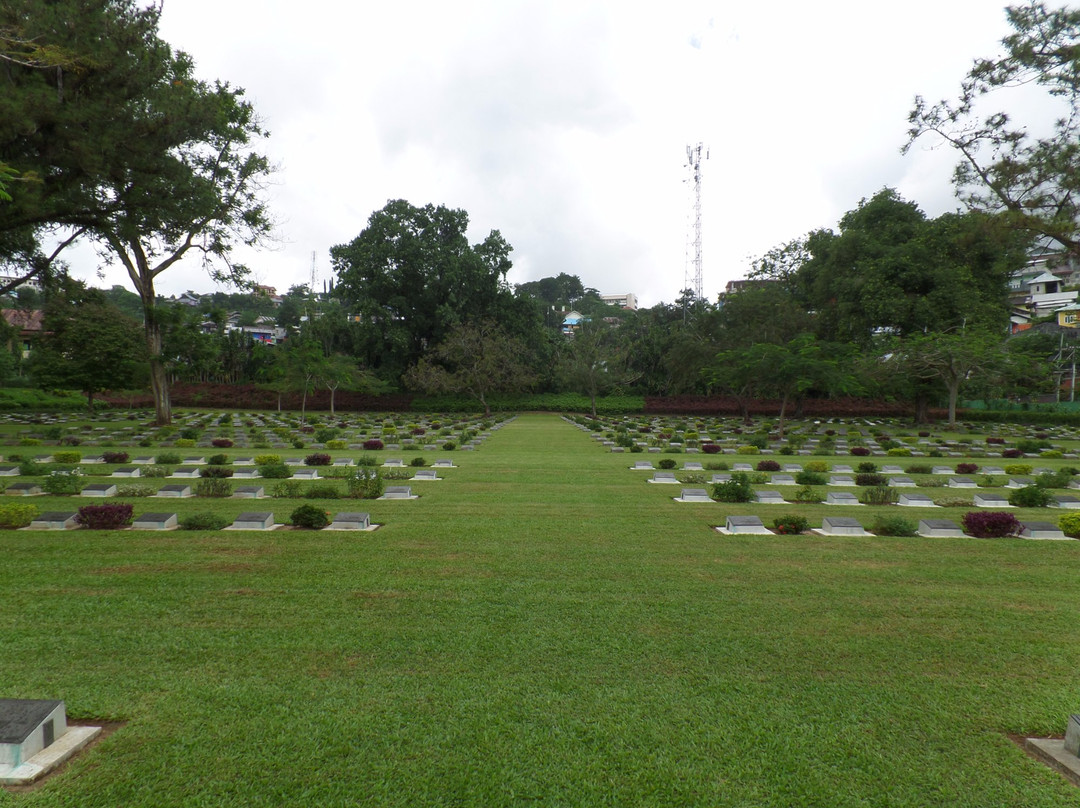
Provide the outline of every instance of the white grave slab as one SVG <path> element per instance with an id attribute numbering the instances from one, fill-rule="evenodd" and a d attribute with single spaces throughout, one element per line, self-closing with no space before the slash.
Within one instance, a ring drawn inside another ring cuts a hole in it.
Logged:
<path id="1" fill-rule="evenodd" d="M 674 472 L 664 472 L 655 472 L 652 478 L 648 482 L 652 483 L 671 484 L 679 483 Z"/>
<path id="2" fill-rule="evenodd" d="M 1050 540 L 1063 540 L 1068 539 L 1060 528 L 1055 524 L 1048 522 L 1039 522 L 1025 522 L 1020 533 L 1020 538 Z"/>
<path id="3" fill-rule="evenodd" d="M 651 461 L 636 461 L 633 467 L 630 468 L 633 470 L 653 470 L 656 468 Z"/>
<path id="4" fill-rule="evenodd" d="M 966 535 L 957 523 L 948 519 L 924 519 L 919 521 L 918 535 L 925 537 L 965 537 Z"/>
<path id="5" fill-rule="evenodd" d="M 737 535 L 741 534 L 752 535 L 773 535 L 772 531 L 768 530 L 764 525 L 759 516 L 727 516 L 724 528 L 717 527 L 718 531 L 727 535 Z"/>
<path id="6" fill-rule="evenodd" d="M 323 530 L 353 530 L 368 531 L 378 526 L 370 524 L 370 514 L 361 512 L 343 512 L 335 515 L 333 521 Z"/>
<path id="7" fill-rule="evenodd" d="M 4 494 L 8 496 L 35 496 L 44 494 L 39 484 L 24 482 L 10 485 L 5 489 Z"/>
<path id="8" fill-rule="evenodd" d="M 145 513 L 135 517 L 132 524 L 132 528 L 138 530 L 173 530 L 178 528 L 178 518 L 176 513 Z"/>
<path id="9" fill-rule="evenodd" d="M 274 523 L 274 517 L 272 512 L 245 512 L 238 515 L 229 527 L 223 528 L 226 530 L 270 530 L 280 527 Z"/>
<path id="10" fill-rule="evenodd" d="M 714 501 L 708 496 L 708 492 L 704 489 L 682 489 L 679 497 L 675 498 L 675 501 L 687 503 L 710 503 Z"/>
<path id="11" fill-rule="evenodd" d="M 975 507 L 1000 509 L 1003 508 L 1011 508 L 1015 506 L 1010 505 L 1007 498 L 999 494 L 987 493 L 973 495 L 973 504 Z"/>
<path id="12" fill-rule="evenodd" d="M 822 527 L 814 532 L 827 536 L 869 536 L 873 535 L 864 529 L 861 523 L 857 520 L 851 517 L 828 516 L 823 518 Z"/>
<path id="13" fill-rule="evenodd" d="M 905 476 L 898 476 L 896 477 L 889 477 L 887 483 L 889 487 L 904 488 L 913 488 L 917 486 L 912 478 Z"/>
<path id="14" fill-rule="evenodd" d="M 152 496 L 164 498 L 187 498 L 193 495 L 191 486 L 184 484 L 171 484 L 160 487 L 158 491 Z"/>
<path id="15" fill-rule="evenodd" d="M 1071 510 L 1080 509 L 1080 499 L 1070 495 L 1060 495 L 1052 497 L 1050 507 Z"/>
<path id="16" fill-rule="evenodd" d="M 233 490 L 232 498 L 263 498 L 266 496 L 264 486 L 240 486 Z"/>
<path id="17" fill-rule="evenodd" d="M 137 478 L 141 476 L 141 469 L 133 466 L 124 466 L 114 469 L 111 476 L 121 478 Z"/>
<path id="18" fill-rule="evenodd" d="M 412 494 L 411 487 L 407 486 L 386 486 L 384 493 L 379 499 L 383 500 L 396 499 L 412 499 L 417 497 Z"/>
<path id="19" fill-rule="evenodd" d="M 191 479 L 199 477 L 199 468 L 190 466 L 180 466 L 175 468 L 170 476 L 174 478 L 183 479 Z"/>
<path id="20" fill-rule="evenodd" d="M 849 476 L 837 475 L 833 475 L 828 478 L 828 486 L 851 487 L 855 486 L 855 482 L 853 478 Z"/>
<path id="21" fill-rule="evenodd" d="M 116 484 L 93 484 L 84 487 L 80 493 L 81 497 L 111 497 L 116 495 L 118 490 Z"/>
<path id="22" fill-rule="evenodd" d="M 979 487 L 972 478 L 964 476 L 954 476 L 947 481 L 947 487 L 956 488 L 970 489 Z"/>
<path id="23" fill-rule="evenodd" d="M 796 485 L 795 478 L 789 474 L 772 474 L 770 481 L 771 485 L 784 486 L 791 486 Z"/>
<path id="24" fill-rule="evenodd" d="M 854 494 L 847 492 L 829 492 L 826 496 L 826 504 L 830 505 L 851 506 L 860 506 L 862 505 Z"/>
<path id="25" fill-rule="evenodd" d="M 73 530 L 79 527 L 75 520 L 76 516 L 76 512 L 44 512 L 37 516 L 26 529 L 29 530 Z"/>
<path id="26" fill-rule="evenodd" d="M 768 490 L 759 490 L 754 492 L 754 502 L 758 504 L 787 504 L 780 492 Z"/>
<path id="27" fill-rule="evenodd" d="M 897 505 L 905 507 L 938 507 L 929 496 L 923 494 L 909 493 L 901 493 Z"/>

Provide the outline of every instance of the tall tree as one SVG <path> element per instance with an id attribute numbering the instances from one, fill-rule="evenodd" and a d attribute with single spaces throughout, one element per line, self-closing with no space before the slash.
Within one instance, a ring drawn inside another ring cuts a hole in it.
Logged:
<path id="1" fill-rule="evenodd" d="M 999 212 L 1013 226 L 1056 240 L 1073 251 L 1080 249 L 1080 51 L 1080 8 L 1052 8 L 1042 1 L 1006 8 L 1007 20 L 1014 32 L 1003 38 L 1004 55 L 991 59 L 976 59 L 962 82 L 958 99 L 930 104 L 919 95 L 909 116 L 910 129 L 905 151 L 925 135 L 935 136 L 961 155 L 952 180 L 960 198 L 972 210 Z M 1015 89 L 1035 85 L 1046 91 L 1054 119 L 1015 121 L 1005 101 Z"/>
<path id="2" fill-rule="evenodd" d="M 431 393 L 447 392 L 459 394 L 464 392 L 478 400 L 487 416 L 491 413 L 488 397 L 492 393 L 525 391 L 533 386 L 536 378 L 525 359 L 528 353 L 527 348 L 517 340 L 509 336 L 493 322 L 462 323 L 453 328 L 443 341 L 407 371 L 403 380 L 408 387 Z"/>
<path id="3" fill-rule="evenodd" d="M 520 303 L 516 304 L 505 278 L 510 266 L 511 247 L 496 229 L 481 242 L 470 246 L 467 236 L 468 214 L 463 210 L 431 205 L 416 207 L 403 200 L 394 200 L 370 216 L 367 227 L 350 243 L 332 247 L 331 256 L 338 279 L 335 293 L 345 299 L 368 333 L 365 363 L 386 378 L 395 378 L 407 367 L 415 364 L 429 348 L 443 342 L 461 323 L 493 321 L 510 334 L 519 333 Z"/>
<path id="4" fill-rule="evenodd" d="M 599 396 L 629 385 L 640 374 L 630 369 L 628 362 L 630 354 L 627 336 L 620 328 L 600 321 L 591 320 L 582 323 L 560 350 L 558 366 L 560 377 L 568 387 L 589 397 L 592 417 L 597 415 L 596 403 Z"/>
<path id="5" fill-rule="evenodd" d="M 47 307 L 44 322 L 45 334 L 37 343 L 29 361 L 30 373 L 40 387 L 78 389 L 87 397 L 88 409 L 93 410 L 95 395 L 106 390 L 127 388 L 145 383 L 146 357 L 139 324 L 108 303 L 97 290 L 83 290 L 72 295 L 52 300 Z"/>

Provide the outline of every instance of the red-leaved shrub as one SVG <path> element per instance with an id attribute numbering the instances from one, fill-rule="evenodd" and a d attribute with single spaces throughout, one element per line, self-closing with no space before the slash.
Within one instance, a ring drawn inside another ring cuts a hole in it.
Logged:
<path id="1" fill-rule="evenodd" d="M 962 524 L 965 532 L 975 537 L 982 538 L 997 538 L 1018 535 L 1022 528 L 1021 524 L 1013 514 L 1006 512 L 982 511 L 973 511 L 965 514 L 962 518 Z"/>
<path id="2" fill-rule="evenodd" d="M 999 445 L 1004 444 L 1005 440 L 1001 437 L 987 437 L 985 442 L 989 445 Z"/>
<path id="3" fill-rule="evenodd" d="M 716 454 L 720 452 L 722 448 L 717 444 L 711 443 L 701 444 L 701 452 L 708 454 Z"/>
<path id="4" fill-rule="evenodd" d="M 756 470 L 762 472 L 772 472 L 779 471 L 781 467 L 778 461 L 772 460 L 762 460 L 757 463 Z"/>
<path id="5" fill-rule="evenodd" d="M 107 451 L 102 454 L 103 463 L 118 464 L 127 463 L 129 460 L 129 456 L 127 452 L 115 452 Z"/>
<path id="6" fill-rule="evenodd" d="M 328 466 L 332 463 L 330 454 L 320 453 L 313 453 L 305 458 L 304 463 L 308 466 Z"/>
<path id="7" fill-rule="evenodd" d="M 1014 448 L 1010 448 L 1002 451 L 1002 458 L 1018 458 L 1024 456 L 1020 449 Z"/>
<path id="8" fill-rule="evenodd" d="M 380 450 L 384 448 L 384 445 L 382 441 L 378 439 L 371 439 L 364 441 L 363 446 L 364 450 Z"/>
<path id="9" fill-rule="evenodd" d="M 220 448 L 229 448 L 233 447 L 234 443 L 231 439 L 225 438 L 216 438 L 211 441 L 213 447 Z"/>
<path id="10" fill-rule="evenodd" d="M 89 505 L 79 508 L 75 521 L 79 524 L 90 529 L 116 529 L 131 525 L 133 518 L 133 504 L 115 504 Z"/>
<path id="11" fill-rule="evenodd" d="M 958 463 L 955 470 L 957 474 L 974 474 L 978 469 L 978 465 L 974 463 Z"/>
<path id="12" fill-rule="evenodd" d="M 870 454 L 870 450 L 866 447 L 859 446 L 851 447 L 850 454 L 854 456 L 867 456 Z"/>

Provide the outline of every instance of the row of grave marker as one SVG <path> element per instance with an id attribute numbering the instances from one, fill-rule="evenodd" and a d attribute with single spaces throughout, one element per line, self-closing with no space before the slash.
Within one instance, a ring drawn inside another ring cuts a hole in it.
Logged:
<path id="1" fill-rule="evenodd" d="M 810 530 L 815 534 L 827 536 L 875 536 L 867 530 L 855 518 L 828 516 L 823 518 L 821 529 Z M 727 517 L 725 525 L 715 529 L 726 535 L 777 535 L 774 531 L 768 530 L 758 516 L 738 515 Z M 917 534 L 924 537 L 963 537 L 970 538 L 954 521 L 946 519 L 924 519 L 919 522 Z M 1062 540 L 1069 539 L 1058 526 L 1048 522 L 1024 522 L 1019 537 L 1031 539 Z"/>

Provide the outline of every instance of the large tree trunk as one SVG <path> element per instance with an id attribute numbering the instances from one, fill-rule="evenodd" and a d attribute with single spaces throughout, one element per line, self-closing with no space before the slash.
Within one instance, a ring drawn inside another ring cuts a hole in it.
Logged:
<path id="1" fill-rule="evenodd" d="M 951 379 L 947 381 L 948 399 L 948 425 L 955 428 L 956 422 L 956 412 L 960 383 L 961 380 L 958 378 L 954 380 Z"/>
<path id="2" fill-rule="evenodd" d="M 924 424 L 929 423 L 929 401 L 928 396 L 924 393 L 917 393 L 915 397 L 915 415 L 914 419 L 916 424 Z"/>

